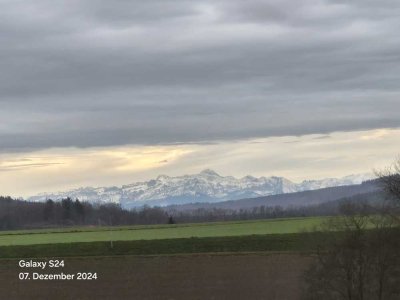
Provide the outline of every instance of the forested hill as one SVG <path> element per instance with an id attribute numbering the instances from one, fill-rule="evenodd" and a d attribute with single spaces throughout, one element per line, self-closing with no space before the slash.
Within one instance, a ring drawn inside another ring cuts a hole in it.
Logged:
<path id="1" fill-rule="evenodd" d="M 168 209 L 174 209 L 178 211 L 183 211 L 203 208 L 208 209 L 212 208 L 237 210 L 244 209 L 249 209 L 262 206 L 269 207 L 279 206 L 283 208 L 292 207 L 298 207 L 323 204 L 324 203 L 329 202 L 348 197 L 352 197 L 356 195 L 360 195 L 378 191 L 381 189 L 377 180 L 370 180 L 364 182 L 361 184 L 325 188 L 321 189 L 275 195 L 227 201 L 215 203 L 196 203 L 190 204 L 169 206 Z"/>

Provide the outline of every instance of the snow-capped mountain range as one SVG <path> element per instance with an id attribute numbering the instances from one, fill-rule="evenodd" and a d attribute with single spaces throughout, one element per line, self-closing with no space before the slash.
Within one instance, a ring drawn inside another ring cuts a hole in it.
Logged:
<path id="1" fill-rule="evenodd" d="M 240 179 L 230 176 L 221 176 L 211 169 L 207 169 L 197 174 L 174 177 L 161 175 L 154 179 L 144 182 L 138 182 L 120 187 L 97 187 L 99 188 L 88 187 L 76 189 L 64 192 L 52 193 L 43 193 L 29 198 L 30 201 L 44 201 L 48 199 L 59 200 L 66 197 L 75 198 L 93 203 L 120 203 L 122 207 L 129 208 L 145 205 L 146 204 L 164 206 L 174 204 L 182 204 L 198 202 L 214 202 L 288 193 L 338 186 L 358 184 L 374 178 L 372 174 L 364 174 L 352 175 L 341 178 L 330 178 L 319 180 L 307 180 L 300 183 L 295 183 L 283 177 L 260 177 L 246 176 Z"/>

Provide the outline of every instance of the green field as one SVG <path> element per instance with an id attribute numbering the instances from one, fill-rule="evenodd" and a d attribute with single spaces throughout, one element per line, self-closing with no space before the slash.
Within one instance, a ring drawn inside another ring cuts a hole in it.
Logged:
<path id="1" fill-rule="evenodd" d="M 320 244 L 327 242 L 327 237 L 325 233 L 315 232 L 310 233 L 298 233 L 278 234 L 256 235 L 221 237 L 185 238 L 172 239 L 117 241 L 112 243 L 108 242 L 79 242 L 69 243 L 3 246 L 0 247 L 0 258 L 22 258 L 58 257 L 103 256 L 130 255 L 164 255 L 187 254 L 214 253 L 234 253 L 265 252 L 314 252 Z"/>
<path id="2" fill-rule="evenodd" d="M 0 246 L 52 244 L 90 242 L 120 241 L 156 240 L 171 239 L 217 237 L 227 237 L 257 235 L 298 233 L 303 231 L 310 230 L 322 223 L 327 217 L 314 217 L 312 218 L 298 218 L 232 222 L 207 223 L 195 224 L 169 225 L 149 226 L 117 227 L 95 228 L 86 227 L 82 228 L 68 228 L 56 230 L 52 229 L 25 231 L 5 231 L 0 233 Z"/>

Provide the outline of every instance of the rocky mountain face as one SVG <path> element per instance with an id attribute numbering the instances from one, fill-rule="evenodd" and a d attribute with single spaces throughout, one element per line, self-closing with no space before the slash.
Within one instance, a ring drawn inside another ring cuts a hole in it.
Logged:
<path id="1" fill-rule="evenodd" d="M 97 188 L 89 187 L 81 188 L 64 192 L 54 193 L 44 193 L 29 198 L 30 201 L 44 201 L 48 199 L 58 200 L 66 197 L 77 198 L 82 201 L 86 201 L 94 203 L 118 203 L 126 208 L 130 208 L 145 205 L 154 205 L 165 206 L 175 204 L 182 204 L 200 202 L 209 202 L 213 203 L 223 201 L 289 193 L 339 186 L 359 184 L 374 177 L 368 174 L 352 175 L 341 178 L 331 178 L 320 180 L 309 180 L 299 183 L 295 183 L 283 177 L 260 177 L 246 176 L 240 179 L 230 176 L 221 176 L 212 170 L 208 169 L 197 174 L 172 177 L 161 175 L 154 179 L 144 182 L 138 182 L 120 187 L 101 187 Z"/>

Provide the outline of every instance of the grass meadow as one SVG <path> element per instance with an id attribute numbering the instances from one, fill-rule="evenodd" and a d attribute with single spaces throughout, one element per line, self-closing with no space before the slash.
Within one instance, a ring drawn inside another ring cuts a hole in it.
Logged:
<path id="1" fill-rule="evenodd" d="M 327 217 L 313 217 L 311 218 L 297 218 L 264 220 L 233 222 L 203 223 L 193 224 L 146 226 L 116 227 L 101 227 L 95 228 L 89 227 L 54 229 L 29 230 L 15 231 L 6 231 L 0 232 L 0 246 L 36 245 L 43 244 L 77 243 L 84 242 L 130 241 L 147 240 L 179 239 L 190 238 L 227 237 L 258 235 L 266 235 L 299 233 L 305 231 L 310 231 L 324 221 Z"/>

